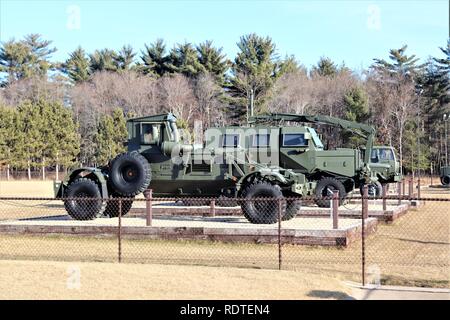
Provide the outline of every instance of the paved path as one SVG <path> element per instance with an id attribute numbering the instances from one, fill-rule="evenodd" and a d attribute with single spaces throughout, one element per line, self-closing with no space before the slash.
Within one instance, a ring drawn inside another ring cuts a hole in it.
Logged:
<path id="1" fill-rule="evenodd" d="M 394 286 L 368 286 L 364 288 L 362 286 L 352 283 L 347 283 L 351 288 L 352 291 L 351 296 L 358 300 L 450 300 L 450 289 L 427 288 Z"/>

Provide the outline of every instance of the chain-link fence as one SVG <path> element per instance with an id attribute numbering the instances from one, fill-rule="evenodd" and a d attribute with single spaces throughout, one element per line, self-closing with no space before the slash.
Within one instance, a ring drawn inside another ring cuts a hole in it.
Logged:
<path id="1" fill-rule="evenodd" d="M 438 196 L 417 197 L 418 186 L 404 188 L 399 184 L 385 189 L 381 197 L 358 196 L 342 199 L 336 194 L 328 198 L 257 198 L 247 199 L 225 198 L 154 198 L 149 191 L 144 197 L 99 199 L 93 198 L 54 199 L 50 198 L 0 198 L 0 259 L 117 262 L 130 263 L 183 264 L 209 266 L 280 269 L 331 276 L 358 282 L 443 287 L 449 287 L 450 245 L 450 193 L 443 193 Z M 404 195 L 404 190 L 413 191 Z"/>
<path id="2" fill-rule="evenodd" d="M 23 181 L 30 180 L 37 181 L 41 180 L 48 181 L 59 180 L 63 180 L 66 175 L 66 171 L 61 171 L 57 173 L 55 170 L 46 170 L 45 172 L 32 170 L 29 172 L 26 170 L 0 170 L 0 181 Z"/>

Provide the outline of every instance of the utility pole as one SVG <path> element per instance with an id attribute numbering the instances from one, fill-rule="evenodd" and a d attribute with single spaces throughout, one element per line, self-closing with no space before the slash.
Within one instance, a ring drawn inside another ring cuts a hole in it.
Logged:
<path id="1" fill-rule="evenodd" d="M 444 114 L 443 116 L 445 135 L 445 152 L 446 166 L 450 165 L 448 163 L 448 123 L 447 125 L 449 118 L 450 120 L 450 114 Z"/>
<path id="2" fill-rule="evenodd" d="M 417 122 L 417 131 L 418 129 L 417 137 L 418 153 L 417 157 L 418 169 L 418 178 L 420 181 L 420 169 L 421 161 L 420 157 L 421 157 L 420 135 L 422 134 L 420 128 L 420 100 L 423 90 L 422 88 L 419 92 L 418 99 L 418 103 Z"/>
<path id="3" fill-rule="evenodd" d="M 250 115 L 253 116 L 254 114 L 254 90 L 252 89 L 251 88 L 250 104 Z"/>
<path id="4" fill-rule="evenodd" d="M 249 116 L 253 116 L 254 114 L 254 92 L 253 87 L 250 91 L 250 100 L 248 105 L 247 103 L 246 110 L 246 120 L 247 126 L 249 123 Z"/>

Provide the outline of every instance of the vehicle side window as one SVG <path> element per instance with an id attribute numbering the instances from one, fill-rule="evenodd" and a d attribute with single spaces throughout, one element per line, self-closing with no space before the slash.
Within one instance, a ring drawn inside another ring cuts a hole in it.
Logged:
<path id="1" fill-rule="evenodd" d="M 371 157 L 371 162 L 375 163 L 379 161 L 378 151 L 379 150 L 376 149 L 372 150 Z"/>
<path id="2" fill-rule="evenodd" d="M 222 143 L 222 147 L 233 147 L 235 148 L 239 146 L 239 135 L 237 134 L 224 134 L 223 136 Z"/>
<path id="3" fill-rule="evenodd" d="M 252 147 L 268 147 L 270 144 L 270 134 L 257 134 L 253 136 L 252 143 Z"/>
<path id="4" fill-rule="evenodd" d="M 160 129 L 160 125 L 148 123 L 142 123 L 141 126 L 141 143 L 144 144 L 155 144 L 157 143 L 159 139 Z"/>
<path id="5" fill-rule="evenodd" d="M 380 158 L 384 160 L 394 160 L 394 158 L 393 153 L 391 149 L 384 149 L 380 150 Z"/>
<path id="6" fill-rule="evenodd" d="M 286 147 L 299 147 L 299 146 L 303 147 L 307 146 L 307 141 L 304 137 L 304 134 L 302 133 L 292 133 L 287 134 L 283 134 L 283 146 Z"/>

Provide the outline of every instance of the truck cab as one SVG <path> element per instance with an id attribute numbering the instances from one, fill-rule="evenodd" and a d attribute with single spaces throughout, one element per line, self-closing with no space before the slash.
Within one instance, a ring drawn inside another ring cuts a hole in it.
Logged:
<path id="1" fill-rule="evenodd" d="M 371 152 L 370 163 L 370 167 L 373 172 L 377 175 L 379 181 L 383 184 L 388 183 L 392 183 L 396 182 L 401 181 L 402 176 L 400 172 L 400 164 L 396 155 L 395 148 L 388 146 L 374 146 Z"/>

